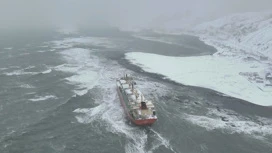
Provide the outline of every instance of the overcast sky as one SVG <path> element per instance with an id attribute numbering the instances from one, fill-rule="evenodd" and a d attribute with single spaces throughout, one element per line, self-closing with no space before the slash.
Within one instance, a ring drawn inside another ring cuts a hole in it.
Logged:
<path id="1" fill-rule="evenodd" d="M 97 26 L 104 25 L 127 26 L 145 26 L 159 24 L 166 20 L 188 18 L 203 20 L 208 20 L 233 13 L 272 10 L 272 0 L 0 0 L 0 27 L 12 27 L 45 26 L 68 26 L 83 25 L 85 24 Z"/>

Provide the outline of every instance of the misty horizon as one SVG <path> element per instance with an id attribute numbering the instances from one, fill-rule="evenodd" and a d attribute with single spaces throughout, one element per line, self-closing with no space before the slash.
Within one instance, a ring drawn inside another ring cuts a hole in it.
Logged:
<path id="1" fill-rule="evenodd" d="M 12 0 L 0 0 L 0 28 L 9 28 L 46 27 L 76 27 L 81 26 L 106 27 L 110 26 L 119 27 L 156 27 L 170 20 L 181 20 L 186 24 L 196 24 L 215 19 L 219 17 L 235 13 L 269 11 L 271 10 L 272 1 L 268 0 L 255 1 L 251 0 L 242 0 L 238 2 L 234 0 L 227 1 L 225 0 L 208 0 L 204 1 L 198 0 L 189 1 L 183 0 L 174 0 L 170 1 L 156 0 L 143 1 L 145 0 L 135 1 L 129 1 L 121 0 L 114 2 L 115 1 L 95 0 L 90 1 L 86 0 L 75 1 L 77 0 L 60 0 L 56 1 L 50 0 L 30 0 L 26 1 Z"/>

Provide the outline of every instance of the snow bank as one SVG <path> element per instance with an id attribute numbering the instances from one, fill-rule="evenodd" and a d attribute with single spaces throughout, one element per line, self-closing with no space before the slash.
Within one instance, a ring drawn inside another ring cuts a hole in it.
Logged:
<path id="1" fill-rule="evenodd" d="M 267 106 L 272 106 L 272 92 L 267 92 L 260 90 L 260 88 L 254 84 L 253 84 L 243 76 L 238 74 L 241 72 L 250 72 L 261 71 L 260 68 L 264 67 L 262 64 L 255 61 L 250 62 L 246 61 L 242 62 L 239 58 L 214 56 L 185 57 L 172 57 L 153 54 L 145 53 L 132 52 L 126 54 L 126 59 L 130 61 L 133 64 L 140 66 L 144 70 L 148 72 L 161 74 L 172 80 L 186 85 L 197 86 L 212 89 L 221 92 L 230 96 L 245 100 L 253 103 L 258 105 Z"/>

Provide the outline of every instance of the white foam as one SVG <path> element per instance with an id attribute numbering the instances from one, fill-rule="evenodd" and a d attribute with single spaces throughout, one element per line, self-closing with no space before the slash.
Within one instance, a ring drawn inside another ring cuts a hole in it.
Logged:
<path id="1" fill-rule="evenodd" d="M 127 139 L 125 146 L 125 152 L 129 153 L 140 152 L 138 153 L 152 152 L 162 145 L 166 146 L 167 148 L 171 148 L 167 140 L 161 136 L 158 132 L 154 131 L 157 138 L 156 142 L 152 144 L 151 150 L 146 150 L 147 139 L 148 141 L 147 135 L 144 130 L 137 128 L 139 127 L 134 127 L 126 123 L 127 119 L 125 117 L 125 113 L 122 108 L 118 97 L 115 84 L 116 78 L 118 78 L 126 73 L 133 73 L 120 67 L 116 62 L 111 62 L 106 64 L 112 66 L 108 67 L 99 64 L 101 70 L 99 73 L 99 78 L 97 81 L 97 86 L 101 88 L 102 91 L 96 94 L 101 94 L 102 96 L 95 99 L 95 103 L 98 106 L 91 108 L 79 108 L 73 111 L 77 113 L 76 118 L 79 123 L 90 124 L 95 121 L 99 121 L 100 123 L 105 125 L 108 131 L 116 134 L 121 136 L 125 136 Z M 146 94 L 154 90 L 147 90 L 155 86 L 160 86 L 157 84 L 152 82 L 148 83 L 144 80 L 146 78 L 137 78 L 139 79 L 143 79 L 144 83 L 139 83 L 138 85 L 145 90 L 146 88 Z M 146 85 L 143 84 L 147 83 Z"/>
<path id="2" fill-rule="evenodd" d="M 8 76 L 12 76 L 27 75 L 35 75 L 39 73 L 40 72 L 26 72 L 22 69 L 23 70 L 17 70 L 10 72 L 2 73 Z"/>
<path id="3" fill-rule="evenodd" d="M 105 103 L 101 104 L 93 108 L 79 108 L 73 111 L 73 112 L 78 113 L 84 113 L 84 115 L 77 115 L 76 118 L 79 123 L 83 123 L 87 124 L 90 123 L 96 119 L 98 119 L 100 115 L 104 112 L 107 107 L 106 108 Z"/>
<path id="4" fill-rule="evenodd" d="M 48 45 L 43 45 L 38 47 L 47 48 L 50 46 Z"/>
<path id="5" fill-rule="evenodd" d="M 52 69 L 47 69 L 49 70 L 46 70 L 40 73 L 44 74 L 47 74 L 52 72 Z"/>
<path id="6" fill-rule="evenodd" d="M 131 52 L 126 54 L 126 58 L 133 64 L 140 66 L 144 70 L 148 72 L 156 73 L 161 74 L 174 81 L 187 85 L 198 86 L 212 89 L 237 98 L 243 99 L 256 104 L 266 106 L 272 106 L 272 92 L 265 92 L 259 89 L 259 87 L 255 85 L 250 82 L 244 77 L 238 74 L 241 72 L 252 72 L 261 71 L 264 66 L 257 62 L 245 62 L 238 58 L 214 56 L 185 57 L 172 57 L 153 54 L 136 52 L 138 53 Z M 256 66 L 252 67 L 252 65 L 258 65 Z"/>
<path id="7" fill-rule="evenodd" d="M 8 47 L 3 49 L 8 50 L 14 49 L 12 47 Z"/>
<path id="8" fill-rule="evenodd" d="M 29 55 L 31 53 L 22 53 L 18 55 L 21 55 L 19 56 Z"/>
<path id="9" fill-rule="evenodd" d="M 162 145 L 169 149 L 173 152 L 175 152 L 170 144 L 169 140 L 168 140 L 165 138 L 159 133 L 153 129 L 150 130 L 155 133 L 157 137 L 157 139 L 158 139 L 160 143 L 157 144 L 153 146 L 150 150 L 150 151 L 147 152 L 151 152 L 155 150 Z"/>
<path id="10" fill-rule="evenodd" d="M 46 52 L 47 51 L 36 51 L 40 53 Z"/>
<path id="11" fill-rule="evenodd" d="M 26 93 L 26 95 L 32 95 L 36 93 L 37 92 L 28 92 L 30 93 Z"/>
<path id="12" fill-rule="evenodd" d="M 52 70 L 50 69 L 40 72 L 33 72 L 23 71 L 31 68 L 24 68 L 26 69 L 16 70 L 15 70 L 11 72 L 8 72 L 2 73 L 8 76 L 12 76 L 27 75 L 31 75 L 42 74 L 46 74 L 51 73 Z"/>
<path id="13" fill-rule="evenodd" d="M 31 89 L 32 88 L 36 88 L 34 86 L 27 84 L 23 84 L 19 86 L 22 88 Z"/>
<path id="14" fill-rule="evenodd" d="M 56 96 L 52 95 L 49 95 L 45 96 L 34 96 L 36 97 L 28 100 L 35 102 L 38 101 L 44 101 L 50 99 L 58 99 Z"/>
<path id="15" fill-rule="evenodd" d="M 128 138 L 128 142 L 126 142 L 125 148 L 126 152 L 146 152 L 145 147 L 147 140 L 147 135 L 143 130 L 127 125 L 124 112 L 117 97 L 115 82 L 118 77 L 125 75 L 125 70 L 128 74 L 130 72 L 128 71 L 122 68 L 115 62 L 111 62 L 106 59 L 100 58 L 99 60 L 96 56 L 92 55 L 92 51 L 90 50 L 78 48 L 72 48 L 60 52 L 60 54 L 66 62 L 66 63 L 58 66 L 54 68 L 54 70 L 66 72 L 73 74 L 71 77 L 65 78 L 71 83 L 77 85 L 77 87 L 74 92 L 80 95 L 84 94 L 95 86 L 100 87 L 102 91 L 95 94 L 102 94 L 100 98 L 100 95 L 95 101 L 96 107 L 90 108 L 79 108 L 74 110 L 74 113 L 76 113 L 76 118 L 79 123 L 90 124 L 94 121 L 98 121 L 106 126 L 108 131 L 120 135 L 124 136 Z M 80 41 L 81 44 L 83 39 L 73 39 L 75 40 L 70 39 L 68 43 L 64 43 L 65 46 L 71 42 L 75 42 Z M 166 143 L 161 143 L 158 145 L 163 145 Z M 86 40 L 87 42 L 90 40 Z"/>
<path id="16" fill-rule="evenodd" d="M 61 52 L 61 54 L 64 58 L 65 60 L 69 62 L 69 64 L 80 65 L 80 66 L 83 65 L 83 66 L 87 64 L 88 64 L 89 60 L 90 62 L 91 54 L 90 56 L 91 50 L 79 48 L 71 48 L 73 49 L 68 49 Z"/>
<path id="17" fill-rule="evenodd" d="M 99 76 L 98 76 L 97 72 L 88 70 L 86 69 L 87 70 L 82 70 L 77 73 L 77 74 L 72 76 L 68 78 L 66 78 L 68 81 L 73 83 L 80 86 L 79 87 L 79 88 L 75 90 L 74 90 L 77 95 L 83 95 L 87 93 L 89 89 L 91 89 L 98 83 L 96 83 Z"/>
<path id="18" fill-rule="evenodd" d="M 228 133 L 241 133 L 251 135 L 256 137 L 257 138 L 263 137 L 270 136 L 272 135 L 272 120 L 267 118 L 255 116 L 254 119 L 247 117 L 241 116 L 238 114 L 232 111 L 228 110 L 221 110 L 220 112 L 215 109 L 209 109 L 209 112 L 204 116 L 203 116 L 184 114 L 183 118 L 193 123 L 205 128 L 210 131 L 211 130 L 221 129 Z M 224 121 L 223 122 L 222 117 L 226 119 L 228 121 Z"/>
<path id="19" fill-rule="evenodd" d="M 27 67 L 22 69 L 11 71 L 13 72 L 8 72 L 2 73 L 8 76 L 14 76 L 25 75 L 29 75 L 44 74 L 51 73 L 52 69 L 50 69 L 40 72 L 34 72 L 26 71 L 24 70 L 29 70 L 35 68 L 35 66 L 29 66 Z M 20 68 L 16 66 L 17 67 L 10 67 L 13 68 Z"/>
<path id="20" fill-rule="evenodd" d="M 115 86 L 110 88 L 106 88 L 106 89 L 105 93 L 101 93 L 104 95 L 102 100 L 101 100 L 99 105 L 93 108 L 77 109 L 73 111 L 80 114 L 76 116 L 77 121 L 80 123 L 88 124 L 94 121 L 98 121 L 98 119 L 100 123 L 105 123 L 108 131 L 119 135 L 126 136 L 128 140 L 127 144 L 125 145 L 125 149 L 126 153 L 133 153 L 135 152 L 144 153 L 146 152 L 145 147 L 145 145 L 147 141 L 147 136 L 144 131 L 126 124 L 125 120 L 125 115 L 123 109 L 120 105 L 120 103 L 117 98 Z"/>
<path id="21" fill-rule="evenodd" d="M 0 72 L 1 71 L 8 69 L 9 68 L 0 68 Z"/>
<path id="22" fill-rule="evenodd" d="M 56 41 L 50 42 L 54 44 L 53 48 L 57 49 L 66 48 L 71 48 L 76 45 L 86 45 L 102 47 L 109 48 L 115 48 L 116 46 L 109 38 L 101 37 L 81 37 L 77 38 L 67 38 L 63 40 Z"/>
<path id="23" fill-rule="evenodd" d="M 36 67 L 34 66 L 29 66 L 23 69 L 26 70 L 31 69 Z"/>
<path id="24" fill-rule="evenodd" d="M 77 65 L 69 64 L 61 64 L 63 65 L 59 65 L 55 67 L 54 66 L 54 70 L 59 71 L 72 73 L 76 73 L 77 71 L 83 67 L 82 65 L 82 67 Z"/>
<path id="25" fill-rule="evenodd" d="M 76 48 L 71 48 L 73 49 L 68 49 L 63 51 L 60 53 L 64 59 L 64 60 L 69 63 L 67 64 L 60 65 L 54 68 L 55 70 L 60 71 L 72 73 L 75 74 L 65 79 L 69 81 L 69 83 L 76 85 L 78 87 L 73 91 L 78 95 L 83 95 L 87 93 L 89 89 L 92 89 L 96 84 L 97 86 L 97 81 L 99 78 L 99 74 L 100 68 L 98 65 L 99 60 L 96 56 L 91 56 L 91 51 L 86 49 Z"/>

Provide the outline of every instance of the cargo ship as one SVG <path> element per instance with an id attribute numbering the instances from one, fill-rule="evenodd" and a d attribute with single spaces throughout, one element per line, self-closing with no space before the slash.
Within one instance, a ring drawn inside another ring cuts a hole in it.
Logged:
<path id="1" fill-rule="evenodd" d="M 133 79 L 133 78 L 127 75 L 124 76 L 116 81 L 117 85 L 117 90 L 120 100 L 122 106 L 127 116 L 134 124 L 142 126 L 148 125 L 152 125 L 157 119 L 156 113 L 153 102 L 149 100 L 145 99 L 144 95 L 142 94 L 140 90 L 135 88 L 136 83 Z"/>

